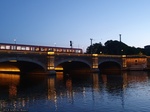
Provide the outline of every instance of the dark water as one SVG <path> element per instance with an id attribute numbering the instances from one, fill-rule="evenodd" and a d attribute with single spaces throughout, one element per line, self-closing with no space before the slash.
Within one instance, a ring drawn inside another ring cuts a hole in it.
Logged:
<path id="1" fill-rule="evenodd" d="M 91 74 L 78 74 L 80 73 L 65 75 L 63 73 L 59 73 L 55 76 L 47 76 L 44 74 L 37 74 L 33 75 L 29 74 L 8 74 L 0 73 L 0 112 L 13 111 L 21 112 L 19 111 L 38 112 L 150 112 L 150 73 L 146 72 L 142 72 L 136 71 L 138 72 L 125 72 L 118 74 L 113 73 L 105 74 L 99 74 L 95 73 Z"/>

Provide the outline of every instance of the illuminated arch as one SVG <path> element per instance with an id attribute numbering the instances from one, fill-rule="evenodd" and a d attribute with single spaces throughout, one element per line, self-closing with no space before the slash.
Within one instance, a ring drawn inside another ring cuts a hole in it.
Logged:
<path id="1" fill-rule="evenodd" d="M 67 59 L 61 60 L 57 62 L 55 62 L 55 67 L 56 67 L 61 64 L 67 62 L 71 62 L 72 61 L 76 62 L 80 62 L 84 63 L 90 67 L 91 68 L 92 68 L 92 64 L 91 63 L 87 61 L 82 59 L 73 58 L 69 58 Z"/>
<path id="2" fill-rule="evenodd" d="M 31 58 L 19 57 L 18 59 L 15 57 L 9 57 L 1 59 L 0 60 L 0 64 L 2 62 L 6 62 L 17 61 L 21 61 L 34 63 L 40 66 L 45 70 L 46 70 L 46 68 L 45 64 L 42 63 L 36 60 L 30 59 Z"/>
<path id="3" fill-rule="evenodd" d="M 113 59 L 106 59 L 99 61 L 99 65 L 98 66 L 100 70 L 100 71 L 104 71 L 109 70 L 118 71 L 119 69 L 119 72 L 122 68 L 122 64 L 121 60 L 117 60 L 112 58 Z M 108 65 L 107 66 L 107 64 L 108 64 Z"/>
<path id="4" fill-rule="evenodd" d="M 107 62 L 112 62 L 117 63 L 120 67 L 121 69 L 122 67 L 122 63 L 120 61 L 113 59 L 108 59 L 110 60 L 107 59 L 99 61 L 98 65 L 102 65 L 100 64 Z"/>

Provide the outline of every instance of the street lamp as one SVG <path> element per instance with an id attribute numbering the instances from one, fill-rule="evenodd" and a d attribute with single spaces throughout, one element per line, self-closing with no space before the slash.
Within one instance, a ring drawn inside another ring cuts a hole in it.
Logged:
<path id="1" fill-rule="evenodd" d="M 54 43 L 54 44 L 56 48 L 56 43 Z"/>
<path id="2" fill-rule="evenodd" d="M 92 53 L 92 48 L 93 42 L 92 44 L 93 39 L 91 38 L 90 37 L 91 45 L 91 55 Z"/>
<path id="3" fill-rule="evenodd" d="M 17 49 L 16 44 L 16 39 L 14 39 L 14 45 L 15 43 L 14 50 L 16 50 Z"/>
<path id="4" fill-rule="evenodd" d="M 16 39 L 14 39 L 14 43 L 16 44 Z"/>

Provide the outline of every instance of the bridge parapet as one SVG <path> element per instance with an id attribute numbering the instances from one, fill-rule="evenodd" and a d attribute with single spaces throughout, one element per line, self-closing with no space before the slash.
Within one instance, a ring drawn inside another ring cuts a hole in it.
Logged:
<path id="1" fill-rule="evenodd" d="M 98 57 L 104 57 L 115 58 L 113 57 L 119 58 L 123 56 L 121 55 L 102 55 L 98 54 Z"/>
<path id="2" fill-rule="evenodd" d="M 56 53 L 53 55 L 59 56 L 57 55 L 66 56 L 78 56 L 76 57 L 84 56 L 88 56 L 88 57 L 93 55 L 89 54 L 81 54 L 69 53 Z"/>
<path id="3" fill-rule="evenodd" d="M 150 56 L 140 55 L 112 55 L 94 54 L 85 54 L 67 53 L 63 53 L 45 52 L 41 52 L 25 51 L 7 50 L 8 51 L 2 50 L 0 52 L 1 53 L 0 58 L 0 62 L 12 60 L 10 59 L 16 59 L 20 61 L 27 61 L 36 63 L 40 65 L 46 69 L 44 70 L 55 72 L 55 68 L 60 64 L 65 62 L 74 61 L 82 62 L 88 65 L 93 71 L 97 71 L 100 64 L 107 61 L 112 61 L 118 63 L 121 67 L 121 69 L 133 69 L 140 70 L 142 67 L 142 70 L 149 66 L 150 69 Z"/>
<path id="4" fill-rule="evenodd" d="M 47 67 L 47 57 L 46 59 L 47 54 L 46 53 L 38 52 L 28 52 L 18 51 L 20 52 L 16 51 L 6 51 L 8 52 L 4 51 L 0 51 L 1 55 L 0 56 L 0 62 L 7 62 L 16 61 L 14 62 L 21 61 L 34 63 L 41 66 L 42 67 L 44 68 L 42 69 L 48 70 L 46 69 Z"/>

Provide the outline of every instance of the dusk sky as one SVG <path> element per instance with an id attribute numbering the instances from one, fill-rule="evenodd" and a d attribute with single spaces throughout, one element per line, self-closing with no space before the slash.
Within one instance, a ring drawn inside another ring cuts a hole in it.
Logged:
<path id="1" fill-rule="evenodd" d="M 130 46 L 139 47 L 143 48 L 146 45 L 150 45 L 150 0 L 0 0 L 0 43 L 14 43 L 14 39 L 16 39 L 16 43 L 20 44 L 43 45 L 63 47 L 70 47 L 69 44 L 70 40 L 73 41 L 73 47 L 79 47 L 85 50 L 90 44 L 90 38 L 93 38 L 93 43 L 101 42 L 103 44 L 108 40 L 119 40 L 119 34 L 122 34 L 122 42 L 123 42 Z"/>

